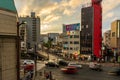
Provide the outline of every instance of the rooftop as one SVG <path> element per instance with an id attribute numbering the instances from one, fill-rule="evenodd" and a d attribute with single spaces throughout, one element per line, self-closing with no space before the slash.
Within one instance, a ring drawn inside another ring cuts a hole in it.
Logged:
<path id="1" fill-rule="evenodd" d="M 14 0 L 0 0 L 0 9 L 4 9 L 15 12 L 17 11 L 14 3 Z"/>

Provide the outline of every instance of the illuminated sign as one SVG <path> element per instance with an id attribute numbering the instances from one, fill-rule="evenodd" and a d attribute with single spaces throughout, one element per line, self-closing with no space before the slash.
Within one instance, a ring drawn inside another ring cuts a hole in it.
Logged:
<path id="1" fill-rule="evenodd" d="M 80 23 L 76 23 L 78 24 L 74 24 L 64 25 L 64 26 L 66 30 L 64 31 L 69 31 L 76 30 L 80 30 Z"/>

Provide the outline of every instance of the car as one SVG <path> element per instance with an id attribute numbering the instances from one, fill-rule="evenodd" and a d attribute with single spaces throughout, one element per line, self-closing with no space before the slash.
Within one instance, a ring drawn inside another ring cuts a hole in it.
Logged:
<path id="1" fill-rule="evenodd" d="M 57 63 L 48 61 L 48 62 L 45 63 L 46 67 L 59 67 L 59 65 Z"/>
<path id="2" fill-rule="evenodd" d="M 62 73 L 63 72 L 64 73 L 73 74 L 78 72 L 77 68 L 72 66 L 67 66 L 69 67 L 61 68 Z"/>
<path id="3" fill-rule="evenodd" d="M 58 63 L 59 65 L 64 66 L 68 66 L 68 62 L 64 60 L 59 60 Z"/>
<path id="4" fill-rule="evenodd" d="M 82 68 L 82 65 L 78 63 L 69 63 L 68 66 L 73 66 L 77 68 Z"/>
<path id="5" fill-rule="evenodd" d="M 24 70 L 25 72 L 28 71 L 33 71 L 34 69 L 34 64 L 29 64 L 24 66 Z"/>
<path id="6" fill-rule="evenodd" d="M 34 64 L 34 61 L 32 60 L 24 60 L 23 63 L 25 65 L 30 64 Z"/>
<path id="7" fill-rule="evenodd" d="M 113 75 L 120 75 L 120 68 L 113 68 L 112 70 L 108 72 L 108 74 Z"/>
<path id="8" fill-rule="evenodd" d="M 90 62 L 89 64 L 89 68 L 93 70 L 100 71 L 102 71 L 102 65 L 96 62 Z"/>

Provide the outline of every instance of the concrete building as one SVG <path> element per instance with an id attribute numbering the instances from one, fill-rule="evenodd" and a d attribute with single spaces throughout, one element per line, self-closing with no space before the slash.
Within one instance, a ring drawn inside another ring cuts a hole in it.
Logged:
<path id="1" fill-rule="evenodd" d="M 93 20 L 90 19 L 93 19 L 93 7 L 84 7 L 86 8 L 82 8 L 81 13 L 82 11 L 81 16 L 82 14 L 81 20 L 81 24 L 80 39 L 80 54 L 85 56 L 88 55 L 88 56 L 92 54 L 92 51 L 93 47 L 92 49 L 93 43 L 92 44 L 93 34 Z"/>
<path id="2" fill-rule="evenodd" d="M 75 23 L 77 24 L 69 24 L 65 25 L 64 23 L 63 28 L 63 34 L 62 32 L 63 38 L 62 36 L 63 40 L 63 44 L 62 42 L 63 46 L 63 51 L 62 49 L 63 53 L 64 55 L 65 53 L 65 57 L 72 58 L 73 58 L 73 55 L 76 54 L 76 55 L 79 54 L 80 46 L 80 23 Z"/>
<path id="3" fill-rule="evenodd" d="M 48 33 L 48 39 L 51 39 L 53 44 L 53 45 L 57 45 L 57 38 L 59 35 L 59 33 Z"/>
<path id="4" fill-rule="evenodd" d="M 111 37 L 111 30 L 109 30 L 105 32 L 103 36 L 103 42 L 106 47 L 110 48 L 111 44 L 110 45 Z"/>
<path id="5" fill-rule="evenodd" d="M 17 54 L 17 49 L 19 48 L 16 48 L 17 44 L 16 42 L 17 42 L 16 38 L 17 40 L 17 12 L 15 7 L 14 2 L 13 0 L 0 0 L 0 80 L 19 80 L 19 62 L 17 62 L 19 58 L 18 59 L 17 55 L 19 52 Z"/>
<path id="6" fill-rule="evenodd" d="M 27 33 L 27 39 L 26 37 L 27 40 L 26 41 L 27 49 L 34 49 L 35 45 L 37 46 L 37 49 L 39 49 L 38 46 L 40 43 L 40 18 L 38 17 L 36 17 L 35 12 L 31 12 L 31 16 L 23 17 L 19 17 L 19 22 L 26 22 L 27 23 L 26 27 Z"/>
<path id="7" fill-rule="evenodd" d="M 98 59 L 101 55 L 102 38 L 102 9 L 101 4 L 102 0 L 90 0 L 92 1 L 91 5 L 92 3 L 92 6 L 83 7 L 81 11 L 81 29 L 80 36 L 81 34 L 80 39 L 80 54 L 82 55 L 91 56 L 98 57 Z"/>
<path id="8" fill-rule="evenodd" d="M 114 49 L 115 52 L 120 53 L 120 20 L 116 20 L 112 22 L 111 25 L 111 39 L 110 44 L 111 42 L 111 48 Z"/>
<path id="9" fill-rule="evenodd" d="M 19 36 L 20 34 L 21 47 L 21 53 L 26 53 L 27 51 L 27 44 L 26 46 L 27 40 L 27 35 L 26 24 L 22 24 L 19 28 L 20 29 L 19 33 L 20 31 Z"/>

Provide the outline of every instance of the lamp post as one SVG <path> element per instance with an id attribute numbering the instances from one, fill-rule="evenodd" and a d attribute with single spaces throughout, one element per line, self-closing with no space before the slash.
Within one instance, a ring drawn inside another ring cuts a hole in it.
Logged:
<path id="1" fill-rule="evenodd" d="M 22 22 L 22 23 L 17 22 L 17 80 L 20 80 L 20 41 L 19 28 L 22 24 L 26 24 L 26 22 Z"/>

